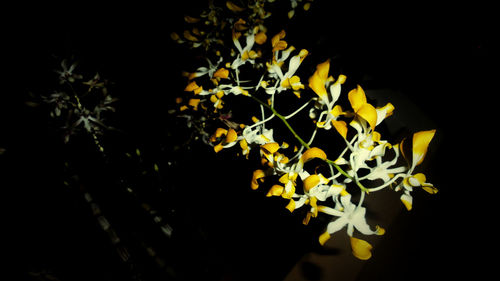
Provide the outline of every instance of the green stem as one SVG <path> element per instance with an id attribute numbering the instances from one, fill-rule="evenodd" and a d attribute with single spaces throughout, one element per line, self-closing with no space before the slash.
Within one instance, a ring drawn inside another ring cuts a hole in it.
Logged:
<path id="1" fill-rule="evenodd" d="M 263 102 L 257 98 L 253 96 L 249 96 L 260 104 L 272 111 L 274 115 L 276 115 L 286 126 L 289 130 L 294 136 L 302 145 L 308 149 L 310 148 L 308 144 L 298 135 L 287 121 L 284 116 L 278 113 L 274 108 Z"/>
<path id="2" fill-rule="evenodd" d="M 287 121 L 285 117 L 277 112 L 274 108 L 255 97 L 251 95 L 250 96 L 251 98 L 263 106 L 272 111 L 274 115 L 278 117 L 286 126 L 289 130 L 294 136 L 306 149 L 310 148 L 309 144 L 304 141 L 295 131 Z M 360 183 L 360 182 L 350 175 L 345 171 L 338 165 L 333 161 L 329 159 L 327 159 L 324 161 L 328 163 L 328 164 L 333 166 L 339 172 L 346 177 L 354 181 L 361 190 L 367 193 L 370 191 Z"/>

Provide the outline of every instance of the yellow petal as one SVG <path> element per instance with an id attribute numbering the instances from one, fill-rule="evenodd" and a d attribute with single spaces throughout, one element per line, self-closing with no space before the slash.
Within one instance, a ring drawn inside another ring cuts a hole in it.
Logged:
<path id="1" fill-rule="evenodd" d="M 403 138 L 399 144 L 398 146 L 399 150 L 401 153 L 404 159 L 408 162 L 408 159 L 404 150 L 404 143 L 406 139 L 407 138 Z"/>
<path id="2" fill-rule="evenodd" d="M 427 131 L 421 131 L 414 134 L 413 139 L 413 145 L 412 149 L 413 153 L 413 165 L 419 165 L 423 160 L 427 152 L 428 146 L 433 137 L 434 137 L 436 130 L 429 130 Z"/>
<path id="3" fill-rule="evenodd" d="M 253 172 L 253 175 L 251 183 L 251 188 L 254 190 L 258 189 L 259 185 L 259 180 L 260 180 L 265 177 L 265 173 L 263 170 L 259 169 Z"/>
<path id="4" fill-rule="evenodd" d="M 198 41 L 198 38 L 197 38 L 191 34 L 189 30 L 185 30 L 183 33 L 184 38 L 190 41 Z"/>
<path id="5" fill-rule="evenodd" d="M 255 35 L 255 43 L 259 44 L 260 45 L 264 44 L 267 40 L 267 37 L 265 33 L 263 32 L 259 32 L 259 33 Z"/>
<path id="6" fill-rule="evenodd" d="M 286 41 L 281 40 L 277 42 L 273 47 L 272 52 L 283 50 L 287 48 L 287 46 L 288 46 Z"/>
<path id="7" fill-rule="evenodd" d="M 203 87 L 201 86 L 199 87 L 195 89 L 194 89 L 193 93 L 196 95 L 197 95 L 203 91 Z"/>
<path id="8" fill-rule="evenodd" d="M 272 154 L 276 152 L 280 147 L 280 145 L 279 144 L 275 142 L 270 142 L 272 143 L 268 143 L 261 146 L 261 149 L 264 149 L 268 154 Z"/>
<path id="9" fill-rule="evenodd" d="M 335 117 L 337 117 L 343 114 L 345 114 L 341 106 L 339 105 L 335 105 L 333 109 L 330 111 L 330 115 L 331 114 Z"/>
<path id="10" fill-rule="evenodd" d="M 391 103 L 387 103 L 385 106 L 376 109 L 378 117 L 377 118 L 377 123 L 379 123 L 386 118 L 392 115 L 395 108 Z"/>
<path id="11" fill-rule="evenodd" d="M 215 138 L 218 138 L 222 136 L 223 135 L 227 135 L 228 131 L 226 129 L 222 128 L 217 128 L 215 133 L 214 134 Z"/>
<path id="12" fill-rule="evenodd" d="M 224 68 L 221 68 L 217 70 L 213 75 L 213 77 L 224 78 L 224 79 L 228 78 L 229 72 L 228 70 Z"/>
<path id="13" fill-rule="evenodd" d="M 363 89 L 358 85 L 356 89 L 351 90 L 348 94 L 348 98 L 350 102 L 351 106 L 356 113 L 363 105 L 367 103 L 366 95 L 365 94 Z"/>
<path id="14" fill-rule="evenodd" d="M 403 194 L 400 198 L 400 199 L 408 211 L 411 211 L 412 207 L 412 197 L 405 194 Z"/>
<path id="15" fill-rule="evenodd" d="M 305 163 L 311 159 L 314 158 L 319 158 L 323 160 L 326 160 L 327 157 L 325 152 L 322 150 L 316 147 L 312 147 L 305 151 L 301 157 L 301 161 L 304 163 Z"/>
<path id="16" fill-rule="evenodd" d="M 188 103 L 188 104 L 194 108 L 194 110 L 197 110 L 198 106 L 200 102 L 200 99 L 195 99 L 193 98 L 189 100 Z"/>
<path id="17" fill-rule="evenodd" d="M 370 104 L 368 103 L 364 103 L 356 112 L 356 114 L 361 117 L 369 123 L 372 130 L 374 129 L 377 123 L 377 112 L 375 108 Z"/>
<path id="18" fill-rule="evenodd" d="M 425 184 L 423 185 L 422 186 L 422 187 L 424 190 L 430 194 L 436 194 L 438 191 L 439 190 L 432 185 L 430 184 Z"/>
<path id="19" fill-rule="evenodd" d="M 381 134 L 379 132 L 373 131 L 372 136 L 372 140 L 375 142 L 380 142 L 381 138 Z"/>
<path id="20" fill-rule="evenodd" d="M 426 176 L 422 173 L 418 173 L 412 176 L 412 177 L 416 179 L 421 185 L 425 183 L 426 179 Z"/>
<path id="21" fill-rule="evenodd" d="M 195 83 L 197 82 L 193 81 L 191 82 L 185 87 L 184 91 L 191 92 L 189 91 L 193 91 L 199 88 L 199 86 Z"/>
<path id="22" fill-rule="evenodd" d="M 219 100 L 216 95 L 211 95 L 210 97 L 210 101 L 213 103 L 215 103 Z"/>
<path id="23" fill-rule="evenodd" d="M 309 222 L 312 215 L 311 213 L 307 213 L 305 218 L 303 219 L 303 223 L 304 225 L 308 225 Z"/>
<path id="24" fill-rule="evenodd" d="M 372 245 L 365 241 L 361 239 L 350 237 L 351 246 L 353 255 L 359 259 L 363 260 L 367 260 L 371 258 L 372 255 L 371 251 L 373 247 L 372 246 Z"/>
<path id="25" fill-rule="evenodd" d="M 244 139 L 242 139 L 239 143 L 241 148 L 243 149 L 241 150 L 247 150 L 248 148 L 248 144 L 246 140 Z"/>
<path id="26" fill-rule="evenodd" d="M 217 144 L 215 147 L 214 145 L 214 150 L 216 153 L 220 152 L 223 148 L 222 143 Z"/>
<path id="27" fill-rule="evenodd" d="M 193 17 L 189 16 L 184 16 L 184 20 L 188 23 L 196 23 L 200 21 L 200 19 L 198 18 Z"/>
<path id="28" fill-rule="evenodd" d="M 232 2 L 230 1 L 226 1 L 226 7 L 230 10 L 234 12 L 240 12 L 244 10 L 245 9 L 236 5 Z"/>
<path id="29" fill-rule="evenodd" d="M 228 143 L 230 143 L 236 141 L 237 137 L 237 134 L 235 130 L 231 128 L 231 129 L 228 130 L 225 142 Z"/>
<path id="30" fill-rule="evenodd" d="M 306 178 L 303 182 L 303 187 L 305 192 L 309 192 L 309 190 L 319 184 L 320 180 L 320 178 L 317 174 L 313 174 Z"/>
<path id="31" fill-rule="evenodd" d="M 324 245 L 326 242 L 327 241 L 331 238 L 331 236 L 326 230 L 324 233 L 319 236 L 319 243 L 322 245 Z"/>
<path id="32" fill-rule="evenodd" d="M 170 35 L 171 39 L 175 41 L 179 40 L 180 38 L 180 37 L 176 32 L 172 32 Z"/>
<path id="33" fill-rule="evenodd" d="M 310 201 L 309 204 L 312 208 L 313 209 L 310 213 L 312 214 L 312 217 L 317 217 L 318 212 L 317 199 L 317 198 L 313 196 L 314 197 L 310 197 Z"/>
<path id="34" fill-rule="evenodd" d="M 309 86 L 318 96 L 324 100 L 328 99 L 327 98 L 327 94 L 325 86 L 325 83 L 327 79 L 330 65 L 330 61 L 328 60 L 318 65 L 317 66 L 316 70 L 314 73 L 309 79 Z"/>
<path id="35" fill-rule="evenodd" d="M 246 21 L 240 18 L 239 18 L 237 22 L 234 23 L 234 29 L 238 31 L 243 31 L 249 28 L 246 25 Z"/>
<path id="36" fill-rule="evenodd" d="M 281 196 L 284 190 L 284 187 L 280 185 L 273 185 L 269 191 L 266 196 L 268 197 L 275 196 Z"/>
<path id="37" fill-rule="evenodd" d="M 273 47 L 275 47 L 278 43 L 282 39 L 286 36 L 286 32 L 283 30 L 282 29 L 279 33 L 274 36 L 273 37 L 271 41 Z"/>
<path id="38" fill-rule="evenodd" d="M 279 182 L 284 184 L 288 183 L 289 179 L 290 181 L 289 176 L 289 174 L 287 173 L 285 174 L 284 174 L 279 178 Z"/>
<path id="39" fill-rule="evenodd" d="M 295 201 L 292 199 L 290 199 L 290 200 L 286 207 L 285 208 L 289 210 L 291 212 L 293 212 L 295 209 Z"/>
<path id="40" fill-rule="evenodd" d="M 339 133 L 344 139 L 346 138 L 348 129 L 347 126 L 346 122 L 342 121 L 331 120 L 332 124 Z"/>
<path id="41" fill-rule="evenodd" d="M 376 234 L 379 235 L 384 235 L 386 231 L 385 229 L 377 225 L 376 228 Z"/>

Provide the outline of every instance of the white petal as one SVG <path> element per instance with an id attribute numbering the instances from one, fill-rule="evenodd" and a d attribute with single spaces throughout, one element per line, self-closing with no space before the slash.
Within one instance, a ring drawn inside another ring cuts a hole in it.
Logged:
<path id="1" fill-rule="evenodd" d="M 295 55 L 297 56 L 294 56 L 290 59 L 289 66 L 287 73 L 284 75 L 288 78 L 292 77 L 300 65 L 301 63 L 301 59 L 299 55 Z"/>
<path id="2" fill-rule="evenodd" d="M 375 231 L 372 231 L 370 227 L 367 223 L 365 218 L 366 210 L 364 207 L 359 207 L 354 213 L 352 217 L 352 222 L 356 229 L 365 235 L 370 235 L 375 234 Z"/>
<path id="3" fill-rule="evenodd" d="M 330 234 L 332 234 L 338 231 L 344 227 L 347 223 L 347 219 L 345 217 L 341 217 L 331 222 L 327 225 L 327 232 Z"/>
<path id="4" fill-rule="evenodd" d="M 337 101 L 340 95 L 341 91 L 341 84 L 339 83 L 335 83 L 330 86 L 330 91 L 332 99 L 330 102 L 330 103 L 329 107 L 333 108 L 333 104 Z"/>
<path id="5" fill-rule="evenodd" d="M 340 217 L 344 215 L 344 213 L 330 207 L 326 206 L 320 206 L 322 207 L 318 207 L 322 210 L 320 211 L 329 215 Z"/>

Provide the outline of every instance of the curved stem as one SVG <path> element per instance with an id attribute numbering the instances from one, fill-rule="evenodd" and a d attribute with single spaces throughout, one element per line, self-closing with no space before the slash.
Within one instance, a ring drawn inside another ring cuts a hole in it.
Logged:
<path id="1" fill-rule="evenodd" d="M 302 145 L 308 149 L 310 148 L 308 144 L 299 136 L 287 121 L 284 116 L 283 116 L 277 112 L 274 108 L 263 102 L 257 98 L 251 95 L 250 96 L 251 98 L 256 101 L 263 106 L 272 111 L 274 115 L 278 117 L 279 119 L 283 121 L 283 122 L 290 131 L 294 136 L 301 144 Z"/>

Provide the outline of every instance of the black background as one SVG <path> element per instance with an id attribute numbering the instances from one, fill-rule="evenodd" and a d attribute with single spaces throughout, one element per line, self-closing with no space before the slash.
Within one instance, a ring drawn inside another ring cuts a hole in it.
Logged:
<path id="1" fill-rule="evenodd" d="M 319 224 L 307 229 L 302 227 L 298 218 L 289 216 L 278 201 L 267 200 L 262 193 L 249 191 L 241 182 L 248 182 L 252 166 L 242 160 L 238 165 L 227 165 L 228 154 L 216 157 L 208 148 L 196 147 L 178 156 L 168 147 L 174 144 L 178 124 L 166 113 L 185 84 L 180 75 L 187 53 L 169 40 L 169 32 L 178 28 L 185 11 L 191 11 L 195 1 L 185 1 L 178 7 L 122 3 L 116 6 L 84 4 L 44 7 L 10 7 L 4 11 L 3 27 L 4 69 L 0 107 L 0 146 L 7 149 L 0 159 L 5 221 L 5 231 L 10 234 L 4 241 L 9 250 L 9 258 L 20 280 L 32 278 L 28 273 L 46 270 L 61 280 L 131 280 L 135 273 L 145 280 L 163 280 L 166 276 L 141 249 L 140 241 L 148 242 L 187 279 L 203 276 L 215 280 L 250 280 L 254 278 L 279 280 L 304 252 L 314 249 L 312 233 L 321 229 Z M 276 21 L 272 23 L 276 30 L 287 29 L 287 41 L 311 51 L 311 58 L 319 62 L 329 57 L 340 66 L 338 70 L 366 89 L 388 89 L 402 92 L 408 100 L 417 105 L 438 128 L 426 175 L 441 191 L 436 197 L 417 197 L 425 205 L 397 219 L 392 233 L 381 246 L 391 251 L 376 250 L 383 258 L 367 264 L 360 280 L 399 280 L 404 276 L 429 279 L 485 273 L 487 255 L 495 253 L 495 212 L 497 182 L 494 178 L 496 151 L 496 90 L 493 60 L 496 55 L 493 9 L 480 3 L 443 5 L 422 2 L 394 5 L 387 4 L 329 3 L 315 0 L 310 11 L 285 26 Z M 117 126 L 126 132 L 112 137 L 113 151 L 141 149 L 165 167 L 169 159 L 177 159 L 175 167 L 167 171 L 163 179 L 179 198 L 171 198 L 169 192 L 157 197 L 155 191 L 142 191 L 142 195 L 167 217 L 171 216 L 174 230 L 180 229 L 176 242 L 165 242 L 135 201 L 119 190 L 112 178 L 120 169 L 109 171 L 95 163 L 90 147 L 74 145 L 64 149 L 58 134 L 49 125 L 51 120 L 42 108 L 32 108 L 25 105 L 30 93 L 47 93 L 57 79 L 53 69 L 58 67 L 58 59 L 73 56 L 79 60 L 82 69 L 96 70 L 115 84 L 114 90 L 120 97 Z M 64 162 L 68 157 L 78 163 L 77 167 L 85 175 L 102 208 L 130 248 L 135 267 L 130 269 L 120 261 L 77 190 L 63 186 Z M 307 241 L 290 251 L 285 243 L 272 243 L 283 234 L 284 228 Z M 171 208 L 165 202 L 176 207 L 178 214 L 170 215 Z M 273 270 L 272 262 L 278 263 L 283 270 Z M 240 210 L 229 215 L 227 209 Z"/>

